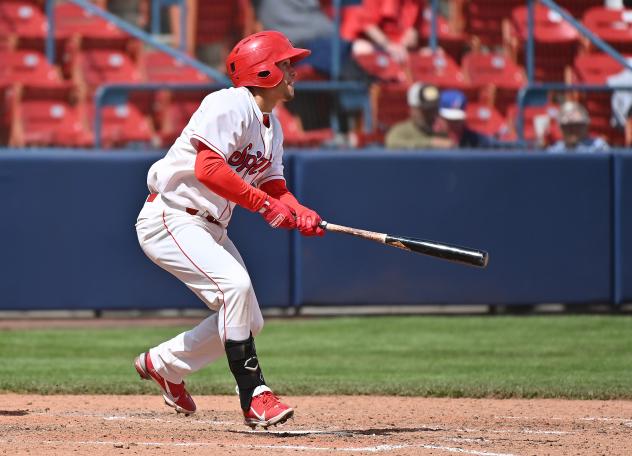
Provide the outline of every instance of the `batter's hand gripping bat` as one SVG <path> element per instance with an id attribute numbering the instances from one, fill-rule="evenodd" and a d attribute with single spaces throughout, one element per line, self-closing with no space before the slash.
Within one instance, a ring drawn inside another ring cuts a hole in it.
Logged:
<path id="1" fill-rule="evenodd" d="M 488 262 L 488 253 L 484 251 L 446 244 L 425 240 L 397 236 L 338 225 L 322 221 L 319 226 L 327 231 L 347 234 L 406 250 L 464 264 L 485 268 Z"/>

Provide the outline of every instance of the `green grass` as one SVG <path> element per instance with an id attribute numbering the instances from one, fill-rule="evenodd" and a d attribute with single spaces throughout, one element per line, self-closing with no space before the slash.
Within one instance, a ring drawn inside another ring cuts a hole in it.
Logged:
<path id="1" fill-rule="evenodd" d="M 268 383 L 281 394 L 368 394 L 465 397 L 503 397 L 632 398 L 632 318 L 620 316 L 452 317 L 408 316 L 285 320 L 268 321 L 263 332 L 256 340 L 259 356 Z M 154 384 L 139 381 L 131 362 L 136 354 L 187 328 L 136 328 L 116 329 L 0 331 L 0 391 L 51 393 L 157 393 Z M 193 394 L 234 394 L 234 383 L 224 358 L 188 378 L 188 384 Z"/>

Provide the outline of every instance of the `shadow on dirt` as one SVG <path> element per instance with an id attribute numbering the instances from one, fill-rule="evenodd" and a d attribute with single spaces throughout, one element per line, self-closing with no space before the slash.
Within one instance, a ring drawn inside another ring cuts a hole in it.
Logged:
<path id="1" fill-rule="evenodd" d="M 417 427 L 413 428 L 380 428 L 358 429 L 344 430 L 346 429 L 336 430 L 289 430 L 285 431 L 279 430 L 242 430 L 229 430 L 229 433 L 266 435 L 272 437 L 286 438 L 297 437 L 302 437 L 312 435 L 356 436 L 358 435 L 377 436 L 387 436 L 397 434 L 444 431 L 444 429 L 436 427 Z"/>
<path id="2" fill-rule="evenodd" d="M 22 410 L 0 410 L 0 416 L 23 416 L 28 415 L 28 411 Z"/>

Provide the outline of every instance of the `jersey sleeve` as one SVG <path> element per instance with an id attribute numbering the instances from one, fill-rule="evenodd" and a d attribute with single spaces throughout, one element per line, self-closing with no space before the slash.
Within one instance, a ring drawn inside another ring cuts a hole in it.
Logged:
<path id="1" fill-rule="evenodd" d="M 197 112 L 197 117 L 190 139 L 191 145 L 198 151 L 205 149 L 209 149 L 221 155 L 225 160 L 238 147 L 241 138 L 245 131 L 248 120 L 251 115 L 247 99 L 240 93 L 233 93 L 221 91 L 207 96 Z"/>

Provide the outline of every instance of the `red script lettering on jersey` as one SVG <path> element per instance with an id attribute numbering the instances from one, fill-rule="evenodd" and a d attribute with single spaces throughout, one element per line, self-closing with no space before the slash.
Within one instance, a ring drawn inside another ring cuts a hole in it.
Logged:
<path id="1" fill-rule="evenodd" d="M 263 153 L 257 150 L 256 154 L 252 154 L 248 153 L 253 147 L 252 143 L 250 143 L 241 151 L 236 151 L 231 154 L 227 161 L 230 166 L 236 167 L 235 172 L 240 173 L 245 170 L 247 170 L 247 174 L 251 175 L 263 172 L 265 170 L 271 166 L 271 160 L 267 158 L 263 157 Z"/>

